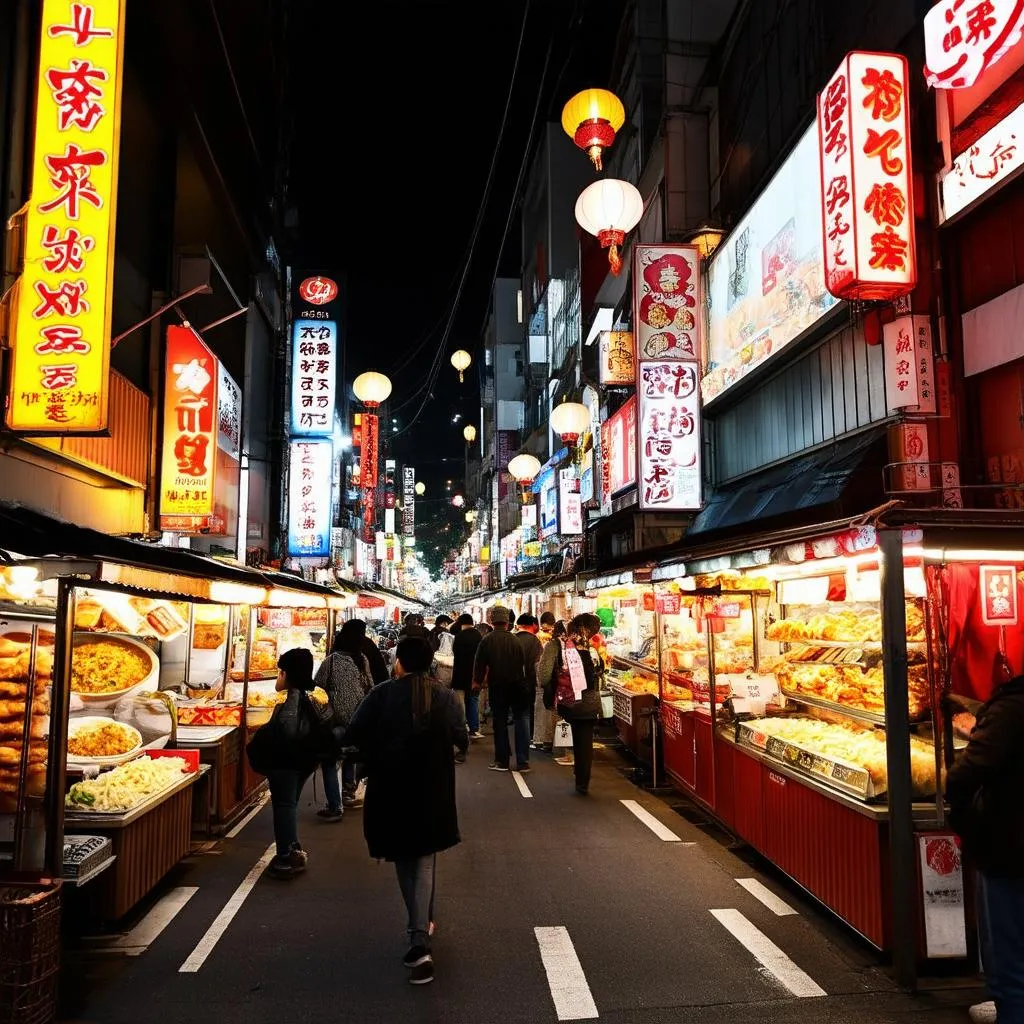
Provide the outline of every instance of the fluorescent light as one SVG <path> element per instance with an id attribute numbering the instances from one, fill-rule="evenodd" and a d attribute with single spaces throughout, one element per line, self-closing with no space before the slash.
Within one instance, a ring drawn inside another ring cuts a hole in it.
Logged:
<path id="1" fill-rule="evenodd" d="M 957 561 L 972 562 L 988 562 L 1017 563 L 1024 562 L 1024 551 L 1020 550 L 972 549 L 947 549 L 927 548 L 923 550 L 923 555 L 927 560 L 943 562 Z"/>
<path id="2" fill-rule="evenodd" d="M 268 606 L 275 607 L 310 608 L 327 608 L 327 601 L 325 596 L 297 591 L 284 588 L 272 587 L 264 601 Z"/>
<path id="3" fill-rule="evenodd" d="M 226 581 L 212 580 L 209 584 L 209 599 L 215 603 L 227 605 L 258 604 L 263 602 L 266 597 L 266 590 L 260 587 Z"/>

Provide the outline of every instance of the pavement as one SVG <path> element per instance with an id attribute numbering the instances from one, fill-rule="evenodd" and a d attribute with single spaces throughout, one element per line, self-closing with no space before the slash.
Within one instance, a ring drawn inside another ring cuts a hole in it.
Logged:
<path id="1" fill-rule="evenodd" d="M 311 857 L 307 873 L 286 883 L 264 877 L 259 870 L 273 839 L 268 805 L 234 837 L 198 847 L 130 919 L 104 935 L 66 936 L 59 1024 L 193 1024 L 212 1020 L 222 1024 L 383 1024 L 398 1021 L 438 1024 L 526 1024 L 589 1019 L 614 1024 L 913 1024 L 965 1024 L 967 1006 L 983 997 L 970 981 L 933 982 L 915 997 L 897 989 L 877 956 L 760 859 L 738 850 L 676 797 L 663 798 L 633 785 L 621 752 L 608 748 L 598 751 L 590 796 L 575 795 L 571 768 L 555 765 L 549 755 L 535 754 L 530 774 L 488 772 L 491 742 L 474 743 L 467 763 L 457 770 L 462 844 L 438 857 L 434 984 L 420 988 L 406 985 L 404 912 L 392 866 L 368 859 L 357 809 L 337 825 L 317 821 L 311 783 L 300 806 L 300 836 Z"/>

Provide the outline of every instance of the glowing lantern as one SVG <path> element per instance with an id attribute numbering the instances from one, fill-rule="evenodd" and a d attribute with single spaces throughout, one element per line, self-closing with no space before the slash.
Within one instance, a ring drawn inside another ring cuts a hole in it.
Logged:
<path id="1" fill-rule="evenodd" d="M 385 401 L 390 396 L 392 389 L 392 383 L 386 375 L 373 371 L 369 371 L 359 375 L 353 383 L 353 392 L 358 400 L 369 408 L 375 408 Z"/>
<path id="2" fill-rule="evenodd" d="M 643 214 L 643 200 L 638 190 L 630 183 L 617 179 L 602 179 L 588 186 L 579 196 L 575 208 L 575 216 L 578 223 L 585 231 L 597 237 L 603 248 L 609 248 L 609 261 L 613 275 L 618 275 L 623 267 L 618 248 L 624 244 L 626 234 L 636 226 Z"/>
<path id="3" fill-rule="evenodd" d="M 420 496 L 424 495 L 426 490 L 425 484 L 421 481 L 415 484 L 415 493 Z"/>
<path id="4" fill-rule="evenodd" d="M 470 510 L 465 513 L 465 521 L 470 524 L 474 523 L 477 517 L 477 512 L 474 510 Z"/>
<path id="5" fill-rule="evenodd" d="M 476 426 L 469 424 L 464 427 L 463 435 L 468 444 L 475 441 L 477 434 Z"/>
<path id="6" fill-rule="evenodd" d="M 541 470 L 541 463 L 535 456 L 529 453 L 521 453 L 510 460 L 507 466 L 508 473 L 520 484 L 524 505 L 529 499 L 530 494 L 529 486 Z"/>
<path id="7" fill-rule="evenodd" d="M 552 410 L 550 421 L 551 427 L 561 438 L 564 444 L 573 445 L 578 441 L 581 435 L 589 429 L 591 420 L 589 409 L 584 404 L 573 402 L 563 402 Z"/>
<path id="8" fill-rule="evenodd" d="M 688 240 L 690 244 L 695 245 L 700 253 L 701 257 L 707 259 L 717 248 L 721 241 L 723 233 L 719 228 L 711 224 L 704 223 L 700 225 Z"/>
<path id="9" fill-rule="evenodd" d="M 460 494 L 455 494 L 451 500 L 454 507 L 460 508 L 464 505 L 465 501 L 464 496 Z"/>
<path id="10" fill-rule="evenodd" d="M 602 150 L 611 145 L 625 121 L 625 112 L 622 102 L 612 93 L 603 89 L 586 89 L 573 96 L 565 105 L 562 112 L 562 127 L 579 148 L 586 150 L 597 171 L 602 170 Z"/>
<path id="11" fill-rule="evenodd" d="M 451 363 L 458 372 L 460 383 L 464 381 L 464 371 L 471 365 L 472 357 L 467 351 L 460 349 L 453 353 L 451 357 Z"/>

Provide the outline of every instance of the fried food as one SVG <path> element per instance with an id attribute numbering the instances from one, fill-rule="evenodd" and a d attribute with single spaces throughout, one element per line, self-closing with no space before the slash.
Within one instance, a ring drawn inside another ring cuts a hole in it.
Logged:
<path id="1" fill-rule="evenodd" d="M 69 754 L 79 757 L 110 757 L 128 753 L 139 746 L 139 739 L 136 733 L 122 724 L 111 720 L 107 722 L 94 723 L 78 728 L 69 736 L 67 749 Z"/>
<path id="2" fill-rule="evenodd" d="M 150 660 L 142 652 L 122 643 L 108 639 L 89 639 L 76 645 L 73 653 L 71 690 L 78 693 L 95 694 L 113 693 L 128 689 L 144 680 L 150 673 L 152 666 Z"/>

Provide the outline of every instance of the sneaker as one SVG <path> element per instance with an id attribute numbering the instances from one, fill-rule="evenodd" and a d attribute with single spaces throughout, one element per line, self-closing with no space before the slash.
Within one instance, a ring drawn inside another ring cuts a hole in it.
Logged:
<path id="1" fill-rule="evenodd" d="M 340 807 L 339 809 L 324 808 L 316 812 L 316 816 L 324 822 L 339 822 L 343 820 L 343 811 Z"/>
<path id="2" fill-rule="evenodd" d="M 435 934 L 437 929 L 436 922 L 430 920 L 428 927 L 428 936 L 432 938 Z"/>
<path id="3" fill-rule="evenodd" d="M 971 1006 L 968 1012 L 970 1020 L 975 1024 L 996 1024 L 997 1018 L 997 1011 L 994 1001 L 988 1001 Z"/>
<path id="4" fill-rule="evenodd" d="M 579 795 L 583 795 L 584 796 L 588 795 L 588 787 L 577 785 L 575 788 L 575 792 Z"/>
<path id="5" fill-rule="evenodd" d="M 569 755 L 570 756 L 563 756 L 554 758 L 555 763 L 562 765 L 570 766 L 574 765 L 574 760 L 573 756 Z"/>
<path id="6" fill-rule="evenodd" d="M 282 879 L 291 878 L 305 870 L 308 862 L 308 855 L 298 843 L 294 843 L 287 855 L 277 855 L 271 860 L 267 870 L 270 876 Z"/>
<path id="7" fill-rule="evenodd" d="M 469 733 L 469 738 L 472 740 L 479 740 L 485 738 L 483 733 L 478 730 Z"/>
<path id="8" fill-rule="evenodd" d="M 488 766 L 489 770 L 503 772 L 508 772 L 509 768 L 507 764 L 503 765 L 497 762 L 493 762 Z"/>
<path id="9" fill-rule="evenodd" d="M 347 796 L 343 796 L 342 803 L 344 809 L 353 809 L 361 807 L 363 804 L 362 798 L 354 795 Z"/>
<path id="10" fill-rule="evenodd" d="M 520 773 L 525 773 L 530 772 L 531 768 L 529 763 L 525 763 L 521 764 L 517 764 L 516 771 Z"/>
<path id="11" fill-rule="evenodd" d="M 419 945 L 413 945 L 403 957 L 403 965 L 411 969 L 432 961 L 432 957 L 431 953 L 425 946 Z"/>
<path id="12" fill-rule="evenodd" d="M 454 758 L 455 764 L 465 764 L 467 760 L 467 755 L 465 754 L 457 753 Z"/>
<path id="13" fill-rule="evenodd" d="M 434 968 L 432 960 L 428 957 L 427 961 L 412 969 L 408 980 L 410 985 L 425 985 L 431 983 L 434 979 Z"/>

